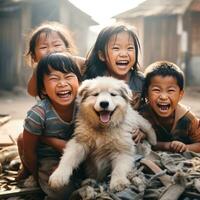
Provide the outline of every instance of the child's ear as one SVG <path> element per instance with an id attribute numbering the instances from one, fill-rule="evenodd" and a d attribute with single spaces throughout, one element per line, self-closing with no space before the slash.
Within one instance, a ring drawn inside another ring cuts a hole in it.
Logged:
<path id="1" fill-rule="evenodd" d="M 103 62 L 105 62 L 106 58 L 105 60 L 105 56 L 103 52 L 102 51 L 98 51 L 98 55 L 99 59 Z"/>
<path id="2" fill-rule="evenodd" d="M 47 94 L 45 89 L 42 89 L 42 93 L 45 97 Z"/>
<path id="3" fill-rule="evenodd" d="M 184 90 L 182 90 L 181 89 L 180 94 L 179 100 L 181 100 L 182 99 L 184 94 Z"/>
<path id="4" fill-rule="evenodd" d="M 31 60 L 36 63 L 37 61 L 35 54 L 31 54 Z"/>

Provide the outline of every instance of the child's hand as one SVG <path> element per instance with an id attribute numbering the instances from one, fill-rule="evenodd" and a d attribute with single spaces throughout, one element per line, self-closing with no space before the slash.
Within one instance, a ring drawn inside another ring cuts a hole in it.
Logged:
<path id="1" fill-rule="evenodd" d="M 170 144 L 170 151 L 176 152 L 177 153 L 181 153 L 186 151 L 187 149 L 187 145 L 179 141 L 172 141 Z"/>
<path id="2" fill-rule="evenodd" d="M 145 139 L 145 134 L 139 129 L 138 129 L 134 130 L 134 132 L 132 134 L 132 138 L 136 144 L 141 142 L 141 141 Z"/>

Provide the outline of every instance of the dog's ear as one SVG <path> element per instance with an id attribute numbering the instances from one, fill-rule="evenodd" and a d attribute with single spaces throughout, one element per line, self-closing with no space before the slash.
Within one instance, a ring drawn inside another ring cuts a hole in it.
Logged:
<path id="1" fill-rule="evenodd" d="M 89 85 L 89 80 L 84 80 L 86 81 L 83 81 L 78 90 L 77 101 L 78 105 L 79 104 L 87 97 Z"/>
<path id="2" fill-rule="evenodd" d="M 122 83 L 121 88 L 121 93 L 124 98 L 130 102 L 132 101 L 133 96 L 132 92 L 130 88 L 126 83 Z"/>

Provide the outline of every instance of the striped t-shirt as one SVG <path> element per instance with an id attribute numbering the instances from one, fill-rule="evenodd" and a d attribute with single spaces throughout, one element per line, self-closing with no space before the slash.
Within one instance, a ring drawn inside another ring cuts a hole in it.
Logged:
<path id="1" fill-rule="evenodd" d="M 27 116 L 24 123 L 24 129 L 28 131 L 29 133 L 40 136 L 48 136 L 55 137 L 57 138 L 66 140 L 70 139 L 74 129 L 75 116 L 76 112 L 74 112 L 73 116 L 73 120 L 70 122 L 66 122 L 62 120 L 56 112 L 55 110 L 48 99 L 45 99 L 40 101 L 28 111 Z M 58 158 L 60 157 L 60 153 L 53 148 L 45 144 L 41 143 L 39 143 L 37 151 L 39 160 L 40 159 L 49 157 Z"/>

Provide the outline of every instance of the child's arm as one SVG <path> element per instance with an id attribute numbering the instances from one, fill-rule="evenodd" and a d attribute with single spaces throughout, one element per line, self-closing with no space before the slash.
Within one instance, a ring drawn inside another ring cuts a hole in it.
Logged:
<path id="1" fill-rule="evenodd" d="M 65 148 L 67 142 L 64 140 L 53 137 L 41 136 L 40 139 L 40 141 L 52 147 L 61 153 L 63 153 L 63 149 Z"/>
<path id="2" fill-rule="evenodd" d="M 191 151 L 198 153 L 200 153 L 200 142 L 197 143 L 189 144 L 188 143 L 187 148 L 190 152 Z"/>
<path id="3" fill-rule="evenodd" d="M 191 123 L 189 131 L 189 135 L 191 138 L 193 142 L 194 143 L 190 144 L 187 145 L 188 149 L 188 150 L 193 151 L 199 153 L 200 153 L 200 119 L 199 119 L 195 116 L 193 116 L 193 119 Z"/>
<path id="4" fill-rule="evenodd" d="M 27 91 L 31 96 L 36 97 L 37 95 L 37 88 L 36 77 L 35 70 L 34 70 L 28 82 Z"/>
<path id="5" fill-rule="evenodd" d="M 85 64 L 86 59 L 82 57 L 76 56 L 74 56 L 75 61 L 81 71 L 82 68 Z"/>
<path id="6" fill-rule="evenodd" d="M 187 150 L 199 153 L 200 151 L 200 145 L 199 141 L 198 143 L 189 144 L 185 144 L 179 141 L 172 141 L 170 144 L 170 151 L 180 153 L 185 152 Z"/>
<path id="7" fill-rule="evenodd" d="M 24 151 L 23 153 L 24 157 L 24 161 L 28 169 L 33 175 L 36 181 L 38 180 L 37 165 L 37 152 L 36 154 L 37 147 L 39 140 L 39 136 L 35 135 L 32 134 L 25 130 L 23 132 L 23 141 Z"/>
<path id="8" fill-rule="evenodd" d="M 171 142 L 156 142 L 158 143 L 154 146 L 153 147 L 154 150 L 159 151 L 168 151 L 172 152 L 181 153 L 187 150 L 187 145 L 179 141 L 173 141 Z"/>
<path id="9" fill-rule="evenodd" d="M 82 57 L 76 56 L 74 56 L 75 61 L 78 66 L 81 73 L 82 75 L 84 73 L 85 69 L 85 63 L 86 59 Z"/>
<path id="10" fill-rule="evenodd" d="M 145 139 L 145 133 L 143 133 L 140 129 L 136 129 L 132 134 L 132 138 L 136 144 L 140 143 L 141 142 Z"/>
<path id="11" fill-rule="evenodd" d="M 172 142 L 159 142 L 159 140 L 155 146 L 153 146 L 153 150 L 157 150 L 156 151 L 158 150 L 163 151 L 170 151 L 170 143 Z"/>
<path id="12" fill-rule="evenodd" d="M 173 152 L 179 153 L 183 153 L 184 152 L 188 149 L 187 145 L 182 142 L 178 141 L 174 141 L 170 142 L 170 149 L 169 150 Z"/>

